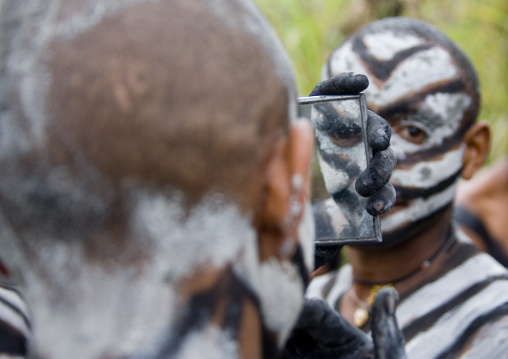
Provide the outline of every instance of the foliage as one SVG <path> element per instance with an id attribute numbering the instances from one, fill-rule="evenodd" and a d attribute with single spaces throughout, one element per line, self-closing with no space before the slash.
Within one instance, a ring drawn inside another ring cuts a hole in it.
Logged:
<path id="1" fill-rule="evenodd" d="M 349 34 L 370 21 L 387 16 L 407 16 L 421 19 L 432 24 L 447 34 L 463 48 L 477 68 L 481 82 L 483 102 L 480 120 L 487 121 L 492 125 L 493 143 L 490 161 L 495 160 L 508 154 L 508 103 L 505 99 L 508 93 L 508 2 L 503 0 L 338 0 L 255 0 L 274 26 L 294 63 L 299 94 L 303 96 L 308 94 L 320 78 L 321 68 L 330 54 Z"/>

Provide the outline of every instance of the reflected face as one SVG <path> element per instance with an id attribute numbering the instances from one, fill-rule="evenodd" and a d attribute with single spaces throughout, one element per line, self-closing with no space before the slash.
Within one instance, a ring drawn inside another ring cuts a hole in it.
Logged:
<path id="1" fill-rule="evenodd" d="M 320 165 L 327 190 L 333 197 L 339 195 L 350 187 L 366 165 L 365 151 L 361 123 L 359 118 L 360 108 L 358 101 L 343 101 L 339 102 L 318 104 L 313 105 L 311 115 L 312 124 L 315 129 L 316 137 L 316 143 Z"/>
<path id="2" fill-rule="evenodd" d="M 348 71 L 365 74 L 369 77 L 370 84 L 366 92 L 368 107 L 386 119 L 392 127 L 391 146 L 396 155 L 398 162 L 390 180 L 397 192 L 397 202 L 393 209 L 382 217 L 382 230 L 385 237 L 393 232 L 404 233 L 422 223 L 431 216 L 444 208 L 452 202 L 456 185 L 461 172 L 463 151 L 462 137 L 466 127 L 463 120 L 465 111 L 472 105 L 472 97 L 465 92 L 465 85 L 450 53 L 444 48 L 411 34 L 384 31 L 376 33 L 365 33 L 362 37 L 352 39 L 333 54 L 328 65 L 329 76 Z"/>

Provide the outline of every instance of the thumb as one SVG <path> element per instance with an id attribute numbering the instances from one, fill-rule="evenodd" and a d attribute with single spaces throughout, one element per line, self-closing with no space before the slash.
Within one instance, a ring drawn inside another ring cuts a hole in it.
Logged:
<path id="1" fill-rule="evenodd" d="M 405 341 L 402 333 L 399 328 L 395 315 L 395 310 L 399 300 L 396 290 L 391 287 L 382 287 L 376 295 L 372 308 L 371 317 L 371 328 L 374 345 L 375 359 L 405 359 L 406 355 L 404 347 Z"/>

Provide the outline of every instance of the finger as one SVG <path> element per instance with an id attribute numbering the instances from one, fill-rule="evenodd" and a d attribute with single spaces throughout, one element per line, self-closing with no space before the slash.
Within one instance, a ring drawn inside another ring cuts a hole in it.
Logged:
<path id="1" fill-rule="evenodd" d="M 391 128 L 387 121 L 375 113 L 371 111 L 367 111 L 368 115 L 367 119 L 367 140 L 369 145 L 375 152 L 379 151 L 384 150 L 390 145 L 391 132 Z"/>
<path id="2" fill-rule="evenodd" d="M 367 169 L 359 175 L 355 182 L 355 188 L 358 194 L 364 197 L 370 196 L 383 187 L 389 180 L 397 161 L 395 156 L 390 147 L 385 150 L 375 153 Z"/>
<path id="3" fill-rule="evenodd" d="M 397 292 L 392 287 L 383 287 L 378 291 L 371 309 L 371 328 L 374 345 L 375 359 L 402 359 L 406 358 L 404 346 L 405 342 L 403 335 L 398 326 L 395 314 L 396 306 L 399 300 Z"/>
<path id="4" fill-rule="evenodd" d="M 396 199 L 396 192 L 392 184 L 388 183 L 383 186 L 383 187 L 368 198 L 367 203 L 366 209 L 369 214 L 373 216 L 380 215 L 387 212 L 392 208 L 395 203 Z"/>
<path id="5" fill-rule="evenodd" d="M 342 73 L 336 76 L 329 79 L 323 81 L 317 84 L 312 91 L 309 96 L 330 95 L 337 95 L 356 94 L 364 90 L 369 86 L 369 82 L 366 76 L 359 74 L 350 73 Z"/>
<path id="6" fill-rule="evenodd" d="M 316 246 L 315 249 L 314 253 L 314 257 L 315 269 L 317 269 L 330 261 L 339 254 L 342 247 L 343 246 Z"/>

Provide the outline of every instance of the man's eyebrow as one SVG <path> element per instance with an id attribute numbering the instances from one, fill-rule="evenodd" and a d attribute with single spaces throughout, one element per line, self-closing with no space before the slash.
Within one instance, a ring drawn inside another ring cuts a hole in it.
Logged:
<path id="1" fill-rule="evenodd" d="M 325 103 L 326 104 L 318 104 L 314 105 L 317 111 L 323 115 L 325 119 L 321 121 L 317 121 L 315 124 L 315 128 L 330 135 L 331 134 L 336 131 L 345 131 L 350 130 L 357 131 L 361 131 L 361 127 L 354 123 L 347 121 L 329 104 Z"/>
<path id="2" fill-rule="evenodd" d="M 456 80 L 434 87 L 429 88 L 425 91 L 410 95 L 401 99 L 395 103 L 390 105 L 383 109 L 377 109 L 375 105 L 370 108 L 379 115 L 384 118 L 388 118 L 398 113 L 405 112 L 414 108 L 413 104 L 414 105 L 424 100 L 428 95 L 432 95 L 438 93 L 456 93 L 461 91 L 465 89 L 465 85 L 462 79 L 456 79 Z"/>

